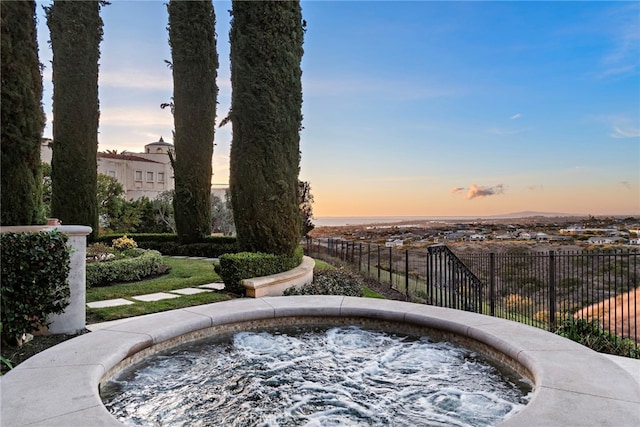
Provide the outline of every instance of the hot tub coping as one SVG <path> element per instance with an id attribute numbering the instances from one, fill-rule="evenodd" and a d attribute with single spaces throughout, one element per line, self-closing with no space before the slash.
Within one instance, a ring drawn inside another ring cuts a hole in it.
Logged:
<path id="1" fill-rule="evenodd" d="M 100 382 L 125 359 L 145 349 L 176 343 L 183 336 L 195 337 L 216 326 L 302 316 L 334 318 L 360 318 L 407 323 L 450 333 L 485 345 L 522 365 L 534 377 L 535 389 L 531 402 L 519 413 L 503 422 L 501 426 L 599 425 L 624 426 L 640 426 L 640 385 L 629 373 L 607 357 L 569 340 L 533 327 L 502 319 L 466 312 L 405 302 L 338 296 L 298 296 L 240 299 L 154 314 L 111 325 L 62 343 L 27 360 L 0 379 L 1 403 L 0 421 L 5 425 L 66 426 L 84 425 L 101 426 L 122 426 L 102 405 L 98 390 Z"/>

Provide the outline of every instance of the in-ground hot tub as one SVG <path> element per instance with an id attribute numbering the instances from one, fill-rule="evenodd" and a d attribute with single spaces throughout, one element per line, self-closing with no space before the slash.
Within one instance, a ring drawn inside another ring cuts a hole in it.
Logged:
<path id="1" fill-rule="evenodd" d="M 3 425 L 72 426 L 116 426 L 121 425 L 102 404 L 99 392 L 100 383 L 128 365 L 158 351 L 221 331 L 227 332 L 244 330 L 247 324 L 269 326 L 275 321 L 296 323 L 297 319 L 313 317 L 331 319 L 364 319 L 368 322 L 403 324 L 410 328 L 429 329 L 469 345 L 530 377 L 535 385 L 530 403 L 520 412 L 500 424 L 504 426 L 583 426 L 587 425 L 612 426 L 640 426 L 640 386 L 628 373 L 606 357 L 573 342 L 541 330 L 501 319 L 465 312 L 396 301 L 334 296 L 302 296 L 297 297 L 273 297 L 253 300 L 242 299 L 156 314 L 118 324 L 70 340 L 29 359 L 1 379 L 2 411 L 0 420 Z"/>
<path id="2" fill-rule="evenodd" d="M 218 333 L 208 338 L 180 345 L 145 358 L 141 362 L 119 372 L 116 377 L 101 386 L 101 395 L 106 407 L 122 423 L 133 426 L 166 425 L 212 426 L 251 425 L 293 426 L 310 425 L 324 426 L 411 427 L 423 425 L 436 426 L 479 427 L 496 425 L 524 408 L 532 393 L 531 383 L 528 379 L 466 347 L 439 337 L 438 331 L 415 327 L 407 334 L 407 324 L 348 317 L 332 318 L 296 317 L 272 319 L 277 326 L 253 329 L 250 322 L 244 322 L 245 332 Z"/>

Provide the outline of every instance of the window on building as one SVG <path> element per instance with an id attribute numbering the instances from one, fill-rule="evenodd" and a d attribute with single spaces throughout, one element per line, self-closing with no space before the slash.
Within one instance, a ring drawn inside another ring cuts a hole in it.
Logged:
<path id="1" fill-rule="evenodd" d="M 146 181 L 149 182 L 153 182 L 154 178 L 154 172 L 147 171 L 146 174 Z"/>
<path id="2" fill-rule="evenodd" d="M 142 171 L 140 170 L 136 170 L 135 173 L 135 181 L 142 181 L 142 176 L 143 178 Z"/>
<path id="3" fill-rule="evenodd" d="M 108 176 L 115 178 L 116 178 L 116 171 L 112 170 L 109 170 L 108 172 Z"/>
<path id="4" fill-rule="evenodd" d="M 165 182 L 165 173 L 163 172 L 158 172 L 157 177 L 158 182 Z"/>

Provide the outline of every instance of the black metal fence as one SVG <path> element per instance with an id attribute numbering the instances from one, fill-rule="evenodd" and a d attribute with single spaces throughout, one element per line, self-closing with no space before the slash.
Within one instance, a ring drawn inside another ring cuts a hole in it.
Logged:
<path id="1" fill-rule="evenodd" d="M 509 319 L 553 331 L 568 317 L 597 320 L 603 328 L 618 336 L 632 340 L 637 346 L 640 341 L 637 320 L 640 302 L 640 251 L 632 249 L 585 250 L 577 252 L 550 251 L 546 252 L 473 253 L 456 255 L 447 245 L 434 245 L 421 249 L 405 249 L 337 239 L 307 239 L 305 246 L 306 254 L 318 258 L 339 259 L 372 278 L 404 294 L 409 301 L 476 312 Z"/>

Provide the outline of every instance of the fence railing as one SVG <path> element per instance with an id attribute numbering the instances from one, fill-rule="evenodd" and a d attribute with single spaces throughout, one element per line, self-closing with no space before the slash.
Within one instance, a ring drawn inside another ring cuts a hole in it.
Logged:
<path id="1" fill-rule="evenodd" d="M 569 316 L 598 321 L 603 328 L 620 337 L 633 340 L 637 346 L 640 342 L 637 317 L 640 313 L 640 251 L 631 249 L 586 250 L 573 252 L 550 251 L 546 252 L 464 253 L 457 255 L 446 245 L 434 245 L 421 249 L 406 249 L 338 239 L 307 239 L 304 249 L 308 255 L 318 258 L 338 259 L 349 264 L 364 274 L 404 294 L 409 301 L 476 312 L 509 319 L 553 331 Z"/>

